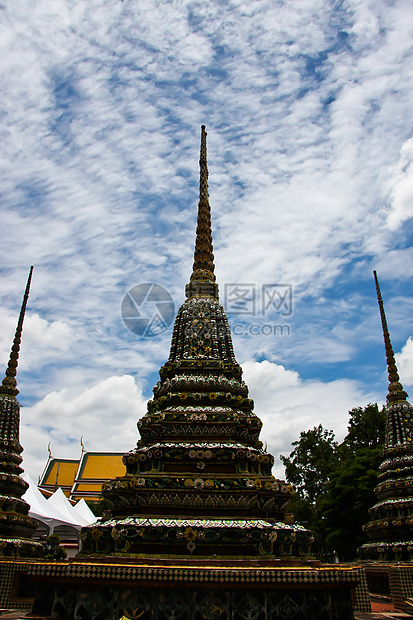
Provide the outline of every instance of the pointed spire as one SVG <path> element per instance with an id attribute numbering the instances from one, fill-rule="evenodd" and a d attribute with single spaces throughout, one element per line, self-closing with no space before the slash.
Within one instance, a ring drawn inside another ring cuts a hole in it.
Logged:
<path id="1" fill-rule="evenodd" d="M 187 298 L 209 296 L 218 298 L 218 287 L 215 282 L 214 267 L 214 261 L 212 237 L 211 222 L 211 214 L 209 202 L 208 183 L 207 149 L 205 125 L 201 125 L 200 169 L 200 178 L 198 212 L 193 270 L 190 281 L 186 288 Z"/>
<path id="2" fill-rule="evenodd" d="M 380 312 L 386 354 L 388 375 L 389 385 L 387 399 L 389 401 L 405 401 L 408 396 L 399 380 L 398 370 L 396 364 L 393 350 L 388 329 L 384 307 L 377 275 L 377 271 L 373 271 L 375 281 L 378 301 Z"/>
<path id="3" fill-rule="evenodd" d="M 208 271 L 209 275 L 213 275 L 211 279 L 215 280 L 214 273 L 214 261 L 211 226 L 211 215 L 209 202 L 208 183 L 207 150 L 205 125 L 202 125 L 201 129 L 200 166 L 200 177 L 198 214 L 194 258 L 193 271 Z"/>
<path id="4" fill-rule="evenodd" d="M 33 269 L 32 265 L 30 269 L 22 304 L 16 330 L 7 368 L 5 372 L 5 376 L 0 387 L 0 394 L 7 394 L 11 396 L 16 396 L 19 392 L 17 388 L 17 384 L 16 377 L 21 340 L 23 324 L 29 293 Z"/>

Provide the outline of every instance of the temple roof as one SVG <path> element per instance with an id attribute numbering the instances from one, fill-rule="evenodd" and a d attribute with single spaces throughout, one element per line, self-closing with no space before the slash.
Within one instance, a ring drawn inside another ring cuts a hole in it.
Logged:
<path id="1" fill-rule="evenodd" d="M 60 487 L 68 498 L 69 495 L 72 488 L 79 465 L 79 460 L 75 459 L 62 459 L 50 458 L 39 481 L 39 489 L 47 496 L 53 493 L 56 489 Z"/>
<path id="2" fill-rule="evenodd" d="M 122 461 L 123 453 L 111 452 L 89 452 L 83 451 L 80 459 L 64 459 L 50 458 L 47 464 L 39 482 L 39 488 L 45 496 L 51 495 L 57 488 L 61 488 L 65 495 L 74 501 L 83 498 L 96 501 L 100 498 L 102 483 L 124 473 L 125 467 Z"/>
<path id="3" fill-rule="evenodd" d="M 81 457 L 76 475 L 71 492 L 70 498 L 75 500 L 83 498 L 95 501 L 100 499 L 102 484 L 106 481 L 118 476 L 123 475 L 125 471 L 125 466 L 122 461 L 123 453 L 103 452 L 84 452 Z"/>

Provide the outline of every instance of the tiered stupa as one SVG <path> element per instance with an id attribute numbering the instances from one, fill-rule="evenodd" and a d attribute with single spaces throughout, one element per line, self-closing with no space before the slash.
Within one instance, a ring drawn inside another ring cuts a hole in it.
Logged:
<path id="1" fill-rule="evenodd" d="M 235 358 L 228 320 L 219 300 L 215 275 L 208 190 L 208 177 L 205 127 L 202 126 L 200 160 L 200 191 L 193 271 L 186 289 L 186 300 L 180 308 L 175 321 L 169 358 L 160 371 L 160 380 L 154 388 L 154 398 L 148 402 L 148 411 L 138 423 L 141 438 L 136 448 L 124 456 L 126 474 L 103 485 L 103 496 L 109 508 L 101 522 L 82 530 L 82 554 L 149 557 L 262 558 L 308 558 L 312 538 L 309 531 L 293 522 L 292 516 L 286 512 L 293 488 L 271 474 L 274 457 L 264 449 L 259 438 L 262 422 L 253 412 L 253 401 L 248 398 L 248 388 L 242 380 L 242 370 Z"/>
<path id="2" fill-rule="evenodd" d="M 375 490 L 378 501 L 370 510 L 371 520 L 363 527 L 371 542 L 361 546 L 360 554 L 363 559 L 396 561 L 413 559 L 413 407 L 407 400 L 407 395 L 400 382 L 389 332 L 377 275 L 374 270 L 374 275 L 383 331 L 387 363 L 389 385 L 387 398 L 385 442 L 383 453 L 383 460 L 380 466 L 379 482 Z"/>
<path id="3" fill-rule="evenodd" d="M 29 505 L 21 498 L 29 486 L 19 475 L 24 471 L 20 465 L 22 461 L 21 454 L 23 450 L 19 440 L 20 422 L 20 407 L 16 397 L 18 393 L 16 377 L 23 324 L 28 299 L 33 267 L 31 267 L 21 308 L 15 335 L 5 376 L 0 387 L 0 556 L 26 557 L 39 555 L 41 548 L 40 543 L 30 540 L 38 524 L 36 520 L 28 516 Z"/>
<path id="4" fill-rule="evenodd" d="M 218 299 L 218 287 L 215 281 L 209 204 L 205 128 L 201 127 L 200 196 L 193 272 L 186 290 L 187 299 L 179 309 L 174 328 L 169 359 L 160 371 L 160 378 L 146 414 L 138 423 L 141 437 L 137 447 L 124 456 L 125 474 L 105 483 L 103 494 L 109 508 L 101 520 L 81 530 L 82 546 L 80 556 L 69 562 L 30 563 L 25 565 L 34 598 L 33 612 L 34 616 L 72 619 L 117 620 L 122 617 L 144 620 L 225 620 L 292 620 L 347 620 L 353 617 L 351 592 L 362 577 L 359 569 L 347 566 L 324 566 L 309 557 L 311 532 L 293 523 L 286 510 L 293 489 L 271 475 L 273 457 L 264 449 L 259 438 L 261 422 L 253 412 L 253 405 L 233 351 L 228 321 Z"/>

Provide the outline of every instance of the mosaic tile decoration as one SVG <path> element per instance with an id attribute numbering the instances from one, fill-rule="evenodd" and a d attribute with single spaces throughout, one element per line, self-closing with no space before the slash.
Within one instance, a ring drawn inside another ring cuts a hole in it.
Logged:
<path id="1" fill-rule="evenodd" d="M 163 620 L 172 618 L 198 620 L 207 618 L 236 620 L 276 618 L 286 620 L 293 617 L 297 620 L 349 620 L 353 617 L 351 592 L 359 582 L 361 574 L 361 568 L 332 566 L 310 568 L 258 566 L 209 566 L 195 565 L 191 566 L 150 564 L 119 564 L 100 561 L 87 562 L 69 561 L 70 562 L 26 563 L 28 576 L 38 588 L 33 613 L 60 618 L 92 618 L 96 620 L 117 620 L 130 609 L 136 611 L 132 618 Z M 368 611 L 363 603 L 357 608 Z M 213 606 L 207 614 L 208 604 Z"/>
<path id="2" fill-rule="evenodd" d="M 31 598 L 26 600 L 12 596 L 16 572 L 25 572 L 26 568 L 26 563 L 22 562 L 4 561 L 0 561 L 0 608 L 5 609 L 31 609 L 33 602 Z"/>
<path id="3" fill-rule="evenodd" d="M 115 580 L 121 583 L 142 581 L 167 584 L 178 583 L 189 586 L 194 583 L 217 585 L 229 584 L 294 585 L 299 585 L 346 584 L 356 583 L 354 609 L 361 612 L 370 612 L 370 601 L 365 572 L 363 567 L 323 567 L 314 569 L 254 567 L 197 567 L 140 565 L 90 562 L 22 562 L 0 561 L 0 608 L 29 609 L 32 603 L 26 600 L 12 600 L 11 595 L 15 572 L 25 573 L 29 576 L 40 576 L 60 580 L 71 579 L 100 580 L 104 586 L 105 580 Z M 404 594 L 410 596 L 412 592 L 411 567 L 405 567 L 401 573 L 404 581 Z"/>
<path id="4" fill-rule="evenodd" d="M 242 568 L 236 567 L 218 567 L 214 568 L 197 565 L 189 567 L 173 566 L 130 565 L 105 563 L 70 562 L 66 563 L 52 562 L 54 563 L 27 563 L 27 575 L 43 575 L 49 577 L 57 578 L 108 579 L 126 580 L 130 579 L 161 582 L 173 581 L 178 582 L 194 581 L 216 583 L 223 582 L 255 583 L 314 584 L 326 584 L 355 583 L 359 578 L 359 572 L 351 567 L 322 567 L 309 569 L 295 567 L 291 568 L 251 567 Z"/>
<path id="5" fill-rule="evenodd" d="M 344 592 L 327 592 L 319 591 L 313 594 L 303 591 L 268 591 L 240 590 L 236 591 L 172 590 L 147 589 L 143 590 L 96 590 L 92 593 L 84 591 L 81 598 L 74 589 L 66 588 L 56 594 L 50 609 L 55 618 L 90 618 L 94 620 L 116 620 L 122 616 L 142 620 L 266 620 L 273 617 L 279 620 L 338 620 L 350 620 L 353 616 L 349 599 Z"/>
<path id="6" fill-rule="evenodd" d="M 370 597 L 367 580 L 366 573 L 363 567 L 353 567 L 353 568 L 357 575 L 358 584 L 357 585 L 354 592 L 354 604 L 353 606 L 355 611 L 366 613 L 371 613 L 371 604 Z"/>

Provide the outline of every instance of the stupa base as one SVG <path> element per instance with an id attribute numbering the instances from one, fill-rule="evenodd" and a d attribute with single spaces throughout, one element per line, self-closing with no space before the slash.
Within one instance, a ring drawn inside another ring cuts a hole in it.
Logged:
<path id="1" fill-rule="evenodd" d="M 362 560 L 373 561 L 396 562 L 409 562 L 413 561 L 413 540 L 407 541 L 379 542 L 365 543 L 359 550 L 359 555 Z"/>
<path id="2" fill-rule="evenodd" d="M 81 529 L 81 538 L 82 542 L 80 556 L 89 557 L 93 555 L 100 556 L 139 557 L 165 557 L 166 549 L 168 557 L 179 558 L 200 556 L 213 558 L 220 557 L 231 559 L 248 559 L 296 556 L 307 560 L 313 539 L 311 532 L 300 525 L 281 522 L 271 522 L 263 519 L 165 518 L 149 518 L 127 517 L 123 519 L 113 519 L 97 522 Z"/>
<path id="3" fill-rule="evenodd" d="M 5 537 L 0 537 L 0 558 L 38 558 L 42 556 L 43 550 L 43 546 L 40 542 L 30 539 L 11 538 Z"/>
<path id="4" fill-rule="evenodd" d="M 349 620 L 353 618 L 353 592 L 360 579 L 360 569 L 346 566 L 315 566 L 314 562 L 294 564 L 293 557 L 286 563 L 267 561 L 197 561 L 193 559 L 188 561 L 120 559 L 107 558 L 56 562 L 26 563 L 24 570 L 18 576 L 21 585 L 15 583 L 15 592 L 29 584 L 34 597 L 33 612 L 35 616 L 71 619 L 118 620 L 124 616 L 131 619 L 184 620 L 266 620 L 270 618 L 304 620 L 310 619 Z"/>

